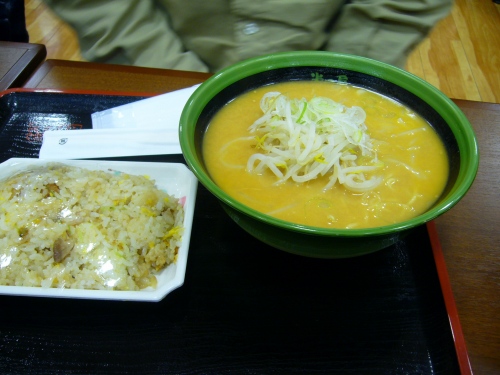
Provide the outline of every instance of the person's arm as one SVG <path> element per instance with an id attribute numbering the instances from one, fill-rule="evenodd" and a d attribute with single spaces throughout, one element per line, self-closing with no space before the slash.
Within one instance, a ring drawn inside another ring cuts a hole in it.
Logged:
<path id="1" fill-rule="evenodd" d="M 404 68 L 407 57 L 416 45 L 424 39 L 436 23 L 449 14 L 454 0 L 354 0 L 345 6 L 331 33 L 330 37 L 325 49 L 332 51 L 353 54 L 371 58 Z"/>
<path id="2" fill-rule="evenodd" d="M 167 14 L 151 0 L 44 0 L 54 12 L 74 28 L 78 36 L 82 55 L 88 61 L 161 68 L 197 71 L 209 71 L 204 63 L 193 53 L 185 50 L 180 40 L 170 27 Z"/>

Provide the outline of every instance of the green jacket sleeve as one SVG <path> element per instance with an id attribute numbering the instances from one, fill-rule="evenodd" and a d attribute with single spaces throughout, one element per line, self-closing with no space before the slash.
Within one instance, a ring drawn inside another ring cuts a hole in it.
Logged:
<path id="1" fill-rule="evenodd" d="M 438 21 L 448 15 L 454 0 L 353 0 L 344 7 L 331 33 L 325 49 L 327 50 L 364 56 L 388 63 L 403 68 L 410 52 L 423 40 Z"/>
<path id="2" fill-rule="evenodd" d="M 154 0 L 44 0 L 54 12 L 74 28 L 78 36 L 83 58 L 89 61 L 183 70 L 208 71 L 204 63 L 193 53 L 185 50 L 177 35 L 171 30 L 167 14 L 158 8 Z"/>

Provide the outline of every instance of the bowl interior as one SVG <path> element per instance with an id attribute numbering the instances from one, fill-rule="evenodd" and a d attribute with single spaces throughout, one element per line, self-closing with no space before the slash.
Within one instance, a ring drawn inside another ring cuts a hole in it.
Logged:
<path id="1" fill-rule="evenodd" d="M 471 185 L 477 171 L 478 154 L 475 136 L 467 119 L 454 103 L 442 93 L 424 81 L 400 69 L 372 60 L 353 56 L 321 52 L 293 52 L 272 55 L 245 61 L 223 70 L 202 84 L 188 101 L 181 117 L 180 130 L 180 142 L 186 160 L 201 183 L 224 203 L 234 209 L 265 223 L 292 230 L 311 234 L 331 236 L 364 236 L 395 232 L 419 225 L 440 215 L 457 203 Z M 292 80 L 325 80 L 350 84 L 380 93 L 407 106 L 427 120 L 440 136 L 447 150 L 450 167 L 448 182 L 441 196 L 426 213 L 407 221 L 379 228 L 354 229 L 326 229 L 303 226 L 276 219 L 247 207 L 234 200 L 213 183 L 203 161 L 203 138 L 213 116 L 226 104 L 243 93 L 265 85 Z"/>

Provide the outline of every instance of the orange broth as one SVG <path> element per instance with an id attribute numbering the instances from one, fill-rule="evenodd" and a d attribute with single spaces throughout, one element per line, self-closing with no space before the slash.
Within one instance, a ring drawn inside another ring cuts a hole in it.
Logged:
<path id="1" fill-rule="evenodd" d="M 215 183 L 227 193 L 242 203 L 263 213 L 295 223 L 326 228 L 363 228 L 387 225 L 407 220 L 424 212 L 436 201 L 444 189 L 448 176 L 448 162 L 446 150 L 439 137 L 432 127 L 412 110 L 379 94 L 349 85 L 326 82 L 285 82 L 263 87 L 242 95 L 222 108 L 211 121 L 204 138 L 203 155 L 208 170 Z M 259 106 L 262 96 L 269 91 L 277 91 L 291 98 L 304 98 L 308 100 L 316 96 L 328 97 L 349 107 L 360 106 L 367 114 L 366 125 L 379 160 L 383 162 L 383 168 L 372 173 L 383 177 L 383 182 L 373 190 L 363 193 L 355 193 L 336 183 L 331 189 L 325 191 L 324 187 L 328 182 L 328 175 L 305 183 L 297 183 L 290 180 L 276 186 L 277 177 L 267 170 L 261 174 L 251 173 L 246 170 L 247 159 L 255 152 L 256 141 L 248 129 L 263 114 Z"/>

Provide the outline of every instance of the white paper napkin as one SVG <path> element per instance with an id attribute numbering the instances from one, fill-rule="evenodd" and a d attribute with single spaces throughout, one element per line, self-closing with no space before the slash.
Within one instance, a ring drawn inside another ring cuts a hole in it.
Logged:
<path id="1" fill-rule="evenodd" d="M 191 87 L 160 95 L 149 98 L 128 104 L 116 107 L 92 114 L 92 119 L 93 129 L 114 128 L 173 128 L 178 129 L 179 120 L 184 106 L 191 95 L 199 85 L 196 85 Z"/>
<path id="2" fill-rule="evenodd" d="M 171 154 L 181 154 L 181 149 L 179 143 L 177 129 L 155 128 L 133 129 L 96 129 L 66 130 L 46 131 L 43 136 L 43 141 L 39 156 L 40 159 L 68 159 L 91 158 L 123 156 L 148 155 Z"/>
<path id="3" fill-rule="evenodd" d="M 180 154 L 181 150 L 178 137 L 178 130 L 180 118 L 183 108 L 190 96 L 199 85 L 168 93 L 91 114 L 93 129 L 71 130 L 57 130 L 44 132 L 39 158 L 46 159 L 70 159 L 141 155 Z"/>

